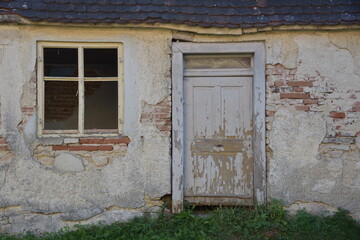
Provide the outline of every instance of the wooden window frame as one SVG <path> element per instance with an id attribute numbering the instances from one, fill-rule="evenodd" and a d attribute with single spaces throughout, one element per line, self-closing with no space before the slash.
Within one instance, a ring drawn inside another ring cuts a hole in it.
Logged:
<path id="1" fill-rule="evenodd" d="M 243 76 L 253 76 L 252 90 L 253 116 L 253 132 L 254 166 L 254 196 L 256 204 L 263 204 L 266 200 L 266 171 L 265 126 L 265 46 L 263 42 L 225 43 L 202 43 L 180 42 L 175 42 L 172 46 L 172 142 L 172 210 L 174 213 L 182 211 L 184 198 L 184 186 L 185 182 L 184 175 L 184 148 L 185 144 L 184 133 L 184 87 L 183 85 L 184 75 L 197 76 L 195 71 L 190 72 L 184 69 L 184 54 L 250 54 L 253 56 L 252 71 L 247 70 L 243 71 L 237 71 L 233 74 Z M 209 71 L 209 75 L 214 75 L 221 76 L 222 72 Z M 227 72 L 226 76 L 232 75 L 232 73 Z"/>
<path id="2" fill-rule="evenodd" d="M 51 137 L 70 137 L 103 136 L 115 136 L 123 134 L 124 112 L 124 59 L 123 61 L 124 52 L 123 43 L 107 42 L 60 42 L 38 41 L 37 44 L 37 73 L 38 95 L 38 134 L 41 138 L 42 136 Z M 45 81 L 78 81 L 79 110 L 78 115 L 78 130 L 44 130 L 45 110 Z M 85 81 L 117 81 L 118 85 L 118 127 L 116 131 L 107 129 L 85 130 L 84 127 L 84 121 L 85 101 L 84 96 L 85 88 Z M 48 77 L 44 76 L 44 48 L 76 48 L 78 53 L 78 77 Z M 84 77 L 84 48 L 108 49 L 107 48 L 117 49 L 118 57 L 118 77 Z"/>

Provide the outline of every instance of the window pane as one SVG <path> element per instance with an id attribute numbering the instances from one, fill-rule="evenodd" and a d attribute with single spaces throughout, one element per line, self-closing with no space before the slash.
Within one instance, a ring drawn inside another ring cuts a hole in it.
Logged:
<path id="1" fill-rule="evenodd" d="M 85 81 L 85 129 L 118 129 L 118 88 L 117 82 L 113 81 L 106 82 L 96 81 Z"/>
<path id="2" fill-rule="evenodd" d="M 45 130 L 69 130 L 78 129 L 78 98 L 77 94 L 78 88 L 78 82 L 72 81 L 45 81 Z"/>
<path id="3" fill-rule="evenodd" d="M 239 55 L 230 54 L 226 55 L 185 55 L 184 60 L 185 58 L 185 68 L 188 69 L 209 69 L 232 68 L 251 68 L 251 56 L 245 56 Z"/>
<path id="4" fill-rule="evenodd" d="M 65 48 L 44 48 L 44 76 L 48 76 L 75 77 L 78 75 L 78 56 L 77 49 Z"/>
<path id="5" fill-rule="evenodd" d="M 85 77 L 118 77 L 117 58 L 117 49 L 84 49 L 84 73 Z"/>

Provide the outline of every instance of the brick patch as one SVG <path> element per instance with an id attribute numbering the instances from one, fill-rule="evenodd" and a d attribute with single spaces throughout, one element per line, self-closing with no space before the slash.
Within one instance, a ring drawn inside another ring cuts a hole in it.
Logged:
<path id="1" fill-rule="evenodd" d="M 171 99 L 172 98 L 168 97 L 161 102 L 155 105 L 147 104 L 144 105 L 140 121 L 141 123 L 155 126 L 159 131 L 166 135 L 170 136 L 171 128 Z"/>
<path id="2" fill-rule="evenodd" d="M 113 150 L 113 146 L 111 145 L 100 145 L 98 148 L 99 151 L 112 151 Z"/>
<path id="3" fill-rule="evenodd" d="M 310 109 L 310 107 L 308 106 L 295 106 L 295 109 L 301 111 L 309 111 Z"/>
<path id="4" fill-rule="evenodd" d="M 330 112 L 330 117 L 335 118 L 345 118 L 345 116 L 346 116 L 344 112 Z"/>
<path id="5" fill-rule="evenodd" d="M 320 71 L 315 71 L 314 75 L 297 74 L 297 69 L 286 69 L 283 65 L 278 64 L 274 65 L 267 65 L 266 74 L 267 99 L 266 100 L 266 120 L 268 125 L 274 120 L 274 115 L 279 108 L 293 108 L 299 111 L 311 112 L 321 114 L 326 122 L 327 133 L 322 143 L 324 145 L 330 145 L 337 151 L 349 151 L 350 145 L 355 143 L 355 138 L 360 136 L 360 132 L 357 128 L 360 117 L 360 90 L 354 89 L 350 86 L 340 88 L 326 77 L 321 75 Z"/>
<path id="6" fill-rule="evenodd" d="M 287 84 L 288 86 L 299 87 L 309 87 L 313 86 L 313 83 L 310 81 L 288 81 Z"/>
<path id="7" fill-rule="evenodd" d="M 291 99 L 307 99 L 311 96 L 309 94 L 303 93 L 280 93 L 280 99 L 288 98 Z"/>
<path id="8" fill-rule="evenodd" d="M 130 139 L 127 137 L 123 137 L 121 138 L 115 138 L 111 139 L 107 138 L 84 138 L 80 139 L 80 144 L 122 144 L 120 143 L 128 144 L 130 143 Z"/>
<path id="9" fill-rule="evenodd" d="M 68 146 L 66 145 L 54 145 L 53 147 L 52 145 L 52 149 L 55 151 L 68 150 Z"/>
<path id="10" fill-rule="evenodd" d="M 123 144 L 128 145 L 130 142 L 130 138 L 126 137 L 116 138 L 81 138 L 79 139 L 79 143 L 71 143 L 71 142 L 67 144 L 65 143 L 62 145 L 54 145 L 52 146 L 52 150 L 57 151 L 110 151 L 114 150 L 114 145 Z"/>
<path id="11" fill-rule="evenodd" d="M 318 99 L 304 99 L 303 102 L 305 104 L 318 104 Z"/>
<path id="12" fill-rule="evenodd" d="M 71 151 L 97 151 L 99 150 L 99 146 L 93 145 L 70 145 L 72 146 L 68 146 L 68 150 Z"/>
<path id="13" fill-rule="evenodd" d="M 8 151 L 8 147 L 6 146 L 0 146 L 0 151 Z"/>
<path id="14" fill-rule="evenodd" d="M 9 151 L 8 144 L 5 138 L 4 137 L 0 137 L 0 151 Z"/>

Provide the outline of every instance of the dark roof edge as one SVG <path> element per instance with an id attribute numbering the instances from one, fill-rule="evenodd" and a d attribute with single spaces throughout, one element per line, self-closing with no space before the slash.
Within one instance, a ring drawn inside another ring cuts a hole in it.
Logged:
<path id="1" fill-rule="evenodd" d="M 49 22 L 44 21 L 40 22 L 31 21 L 23 17 L 16 14 L 0 14 L 0 25 L 16 25 L 39 26 L 69 27 L 80 27 L 85 28 L 89 27 L 94 28 L 94 27 L 103 28 L 133 28 L 156 29 L 173 30 L 199 34 L 222 35 L 239 35 L 258 32 L 281 31 L 299 31 L 322 30 L 326 31 L 333 30 L 360 30 L 360 24 L 356 23 L 324 25 L 307 24 L 301 25 L 285 25 L 257 27 L 230 28 L 228 27 L 213 27 L 191 26 L 185 24 L 167 23 L 113 23 L 109 24 L 105 23 L 77 23 Z"/>

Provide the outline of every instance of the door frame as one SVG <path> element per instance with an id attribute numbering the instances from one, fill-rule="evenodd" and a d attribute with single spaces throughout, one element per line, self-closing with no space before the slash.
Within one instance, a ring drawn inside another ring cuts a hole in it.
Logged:
<path id="1" fill-rule="evenodd" d="M 225 43 L 203 43 L 175 42 L 172 46 L 172 210 L 174 214 L 183 210 L 183 206 L 185 177 L 184 170 L 184 110 L 184 58 L 184 54 L 224 54 L 228 53 L 249 54 L 253 54 L 253 95 L 253 114 L 252 118 L 253 124 L 253 129 L 254 181 L 253 185 L 255 202 L 259 204 L 264 203 L 266 199 L 266 163 L 265 140 L 265 47 L 263 42 Z"/>

